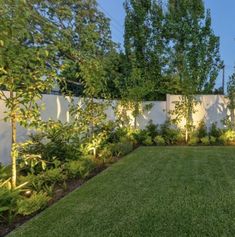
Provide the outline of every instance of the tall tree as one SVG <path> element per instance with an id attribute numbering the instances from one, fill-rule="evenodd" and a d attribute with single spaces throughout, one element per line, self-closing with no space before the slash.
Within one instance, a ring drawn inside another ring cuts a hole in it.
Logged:
<path id="1" fill-rule="evenodd" d="M 126 14 L 125 23 L 125 28 L 124 43 L 127 60 L 127 66 L 129 70 L 127 68 L 127 80 L 129 75 L 138 68 L 141 73 L 143 83 L 147 83 L 151 82 L 151 90 L 145 92 L 144 99 L 148 100 L 159 99 L 162 95 L 162 90 L 159 88 L 162 86 L 163 72 L 163 68 L 166 63 L 165 58 L 166 54 L 166 50 L 165 25 L 164 14 L 161 1 L 151 0 L 144 1 L 130 0 L 126 0 L 125 5 Z"/>
<path id="2" fill-rule="evenodd" d="M 191 87 L 187 89 L 193 93 L 211 93 L 214 87 L 216 78 L 221 67 L 221 63 L 219 51 L 219 37 L 214 35 L 211 25 L 211 18 L 209 10 L 205 11 L 203 0 L 169 0 L 167 18 L 168 16 L 168 27 L 169 39 L 171 43 L 171 61 L 170 66 L 173 73 L 177 76 L 179 76 L 180 84 L 185 85 L 186 80 L 191 80 L 187 84 Z"/>
<path id="3" fill-rule="evenodd" d="M 185 127 L 186 133 L 186 140 L 188 140 L 188 135 L 193 126 L 192 115 L 193 107 L 196 103 L 195 94 L 208 93 L 212 93 L 218 73 L 221 67 L 221 62 L 219 52 L 219 38 L 214 35 L 211 25 L 211 18 L 209 10 L 205 11 L 203 0 L 169 0 L 167 16 L 168 24 L 168 34 L 170 45 L 170 55 L 169 72 L 177 79 L 181 89 L 182 100 L 178 107 L 186 109 L 185 114 L 186 123 Z M 179 113 L 183 112 L 179 108 Z"/>
<path id="4" fill-rule="evenodd" d="M 115 49 L 115 46 L 111 39 L 109 20 L 98 8 L 96 0 L 70 0 L 65 2 L 61 0 L 57 1 L 48 1 L 34 0 L 37 4 L 39 14 L 44 16 L 51 23 L 56 26 L 57 31 L 54 35 L 54 43 L 58 49 L 58 55 L 60 62 L 63 66 L 60 72 L 60 76 L 65 79 L 68 89 L 74 91 L 74 86 L 79 91 L 80 95 L 86 95 L 85 89 L 92 86 L 95 93 L 93 96 L 101 96 L 101 91 L 98 92 L 98 85 L 105 87 L 104 69 L 105 57 L 110 54 L 111 51 Z M 93 77 L 90 73 L 86 78 L 89 67 Z"/>
<path id="5" fill-rule="evenodd" d="M 235 129 L 235 116 L 234 112 L 235 108 L 235 73 L 233 73 L 232 76 L 230 76 L 227 86 L 227 92 L 229 100 L 228 109 L 229 107 L 230 112 L 231 124 L 231 128 L 234 129 Z"/>
<path id="6" fill-rule="evenodd" d="M 12 187 L 16 188 L 16 167 L 17 151 L 16 147 L 17 143 L 16 137 L 17 129 L 16 125 L 18 123 L 26 127 L 32 126 L 35 127 L 40 115 L 40 107 L 37 102 L 41 97 L 43 92 L 48 91 L 52 88 L 56 76 L 53 59 L 54 55 L 53 46 L 49 44 L 45 41 L 43 29 L 49 29 L 47 23 L 36 17 L 37 13 L 27 1 L 12 1 L 0 0 L 0 83 L 0 87 L 5 90 L 9 91 L 9 96 L 7 92 L 0 90 L 0 99 L 5 102 L 6 110 L 6 120 L 10 121 L 12 130 L 11 154 L 12 162 Z"/>

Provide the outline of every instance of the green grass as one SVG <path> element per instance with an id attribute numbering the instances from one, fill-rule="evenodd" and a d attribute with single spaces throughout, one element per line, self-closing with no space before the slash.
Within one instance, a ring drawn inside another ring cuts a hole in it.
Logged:
<path id="1" fill-rule="evenodd" d="M 138 236 L 142 237 L 149 236 L 157 237 L 212 236 L 235 236 L 235 148 L 231 147 L 144 147 L 138 149 L 88 182 L 81 188 L 75 191 L 9 235 L 9 237 L 102 237 L 110 236 L 119 237 Z"/>

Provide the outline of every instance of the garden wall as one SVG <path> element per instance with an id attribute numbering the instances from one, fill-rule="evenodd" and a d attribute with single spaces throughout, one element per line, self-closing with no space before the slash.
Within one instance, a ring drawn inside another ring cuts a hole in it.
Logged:
<path id="1" fill-rule="evenodd" d="M 193 118 L 195 125 L 203 119 L 205 120 L 207 126 L 214 122 L 217 122 L 218 127 L 222 127 L 223 125 L 220 120 L 224 119 L 229 113 L 227 106 L 228 100 L 224 96 L 220 95 L 203 95 L 197 97 L 201 103 L 198 104 L 196 109 L 197 111 L 193 116 Z M 148 111 L 146 111 L 141 115 L 137 118 L 137 124 L 139 128 L 144 128 L 148 123 L 151 119 L 155 124 L 162 124 L 166 121 L 169 116 L 168 112 L 174 109 L 174 102 L 180 100 L 180 96 L 176 95 L 167 95 L 167 101 L 159 101 L 147 102 L 143 103 L 143 106 L 147 104 L 152 104 L 152 108 Z M 41 113 L 43 120 L 53 119 L 54 120 L 60 120 L 63 122 L 69 122 L 71 119 L 68 109 L 70 101 L 70 99 L 62 96 L 54 95 L 43 95 L 42 103 L 46 104 L 45 105 L 45 109 Z M 11 131 L 10 122 L 3 122 L 5 107 L 4 103 L 0 101 L 0 162 L 6 164 L 10 162 L 10 151 Z M 117 105 L 117 101 L 112 101 L 111 106 L 107 108 L 106 112 L 108 120 L 115 120 L 115 116 L 113 108 Z M 23 141 L 27 136 L 29 132 L 19 126 L 18 125 L 17 138 L 17 142 Z M 75 102 L 78 103 L 80 102 L 79 98 L 75 98 Z M 134 120 L 132 117 L 131 123 L 134 124 Z M 180 125 L 183 126 L 183 123 Z"/>

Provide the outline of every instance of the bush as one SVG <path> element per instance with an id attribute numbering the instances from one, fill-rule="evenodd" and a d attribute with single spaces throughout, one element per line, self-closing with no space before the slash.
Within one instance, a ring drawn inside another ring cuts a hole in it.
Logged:
<path id="1" fill-rule="evenodd" d="M 221 136 L 221 130 L 218 128 L 217 127 L 216 123 L 212 123 L 212 124 L 209 131 L 209 136 L 213 137 L 218 138 Z"/>
<path id="2" fill-rule="evenodd" d="M 1 186 L 0 184 L 0 223 L 5 222 L 11 223 L 13 221 L 17 207 L 17 201 L 20 195 L 19 192 L 19 190 L 11 190 Z"/>
<path id="3" fill-rule="evenodd" d="M 124 137 L 126 137 L 128 132 L 126 128 L 124 127 L 118 127 L 114 129 L 112 129 L 114 130 L 109 133 L 109 138 L 108 136 L 107 142 L 112 143 L 116 143 L 120 142 L 120 140 Z"/>
<path id="4" fill-rule="evenodd" d="M 54 169 L 49 169 L 44 172 L 40 174 L 36 175 L 31 174 L 24 177 L 24 176 L 19 178 L 22 180 L 20 181 L 29 182 L 29 187 L 33 188 L 34 190 L 40 192 L 38 191 L 44 190 L 45 186 L 49 186 L 54 185 L 58 183 L 61 183 L 67 179 L 67 176 L 63 173 L 63 169 L 61 168 L 56 168 Z"/>
<path id="5" fill-rule="evenodd" d="M 207 128 L 203 119 L 199 124 L 197 130 L 197 135 L 199 139 L 206 137 L 208 134 L 207 132 Z"/>
<path id="6" fill-rule="evenodd" d="M 218 142 L 217 141 L 216 137 L 210 136 L 210 142 L 213 146 L 214 145 Z"/>
<path id="7" fill-rule="evenodd" d="M 99 159 L 100 159 L 104 162 L 105 162 L 112 159 L 112 152 L 110 146 L 110 144 L 108 144 L 102 148 L 98 151 L 98 155 Z"/>
<path id="8" fill-rule="evenodd" d="M 45 183 L 50 184 L 60 183 L 67 179 L 66 175 L 63 174 L 63 172 L 62 168 L 55 168 L 53 169 L 49 169 L 44 172 L 41 176 L 41 178 Z"/>
<path id="9" fill-rule="evenodd" d="M 176 140 L 176 144 L 185 144 L 185 137 L 183 133 L 179 130 L 177 130 Z"/>
<path id="10" fill-rule="evenodd" d="M 50 199 L 51 198 L 47 196 L 47 194 L 41 191 L 42 192 L 37 193 L 35 192 L 28 198 L 25 197 L 17 201 L 17 213 L 25 216 L 28 215 L 29 215 L 39 210 L 44 209 L 47 205 L 47 204 Z"/>
<path id="11" fill-rule="evenodd" d="M 44 131 L 40 133 L 33 134 L 29 137 L 32 138 L 19 148 L 19 152 L 20 162 L 23 169 L 27 172 L 40 173 L 43 169 L 45 164 L 47 164 L 48 168 L 53 168 L 55 167 L 53 163 L 55 161 L 60 161 L 64 162 L 68 160 L 73 160 L 77 159 L 80 155 L 80 147 L 81 139 L 79 135 L 72 125 L 67 124 L 63 124 L 60 122 L 56 122 L 50 121 L 44 124 Z M 44 163 L 41 162 L 44 161 Z"/>
<path id="12" fill-rule="evenodd" d="M 152 120 L 151 119 L 146 127 L 146 130 L 149 136 L 151 136 L 152 140 L 153 139 L 158 135 L 158 125 L 153 124 Z"/>
<path id="13" fill-rule="evenodd" d="M 227 144 L 233 144 L 231 143 L 235 142 L 235 131 L 231 130 L 228 130 L 222 134 L 219 138 L 219 140 L 221 143 L 226 145 Z"/>
<path id="14" fill-rule="evenodd" d="M 169 145 L 177 144 L 178 143 L 181 136 L 181 133 L 179 129 L 173 128 L 170 121 L 166 121 L 162 126 L 161 124 L 160 130 L 160 134 L 164 139 L 166 144 Z"/>
<path id="15" fill-rule="evenodd" d="M 143 142 L 144 145 L 149 146 L 153 145 L 152 137 L 151 136 L 147 136 Z"/>
<path id="16" fill-rule="evenodd" d="M 134 144 L 130 143 L 126 142 L 128 143 L 117 143 L 109 145 L 111 146 L 111 149 L 113 156 L 118 157 L 123 156 L 129 153 L 133 150 L 133 145 Z"/>
<path id="17" fill-rule="evenodd" d="M 210 140 L 209 136 L 207 136 L 202 138 L 201 137 L 201 141 L 203 145 L 210 145 Z"/>
<path id="18" fill-rule="evenodd" d="M 160 146 L 165 145 L 165 139 L 161 136 L 159 135 L 155 137 L 154 140 L 155 144 Z"/>
<path id="19" fill-rule="evenodd" d="M 143 144 L 146 139 L 148 139 L 149 135 L 147 131 L 148 130 L 137 130 L 132 133 L 133 140 L 135 144 L 139 144 L 139 145 Z"/>
<path id="20" fill-rule="evenodd" d="M 193 136 L 193 138 L 192 136 L 188 142 L 188 146 L 189 145 L 193 146 L 198 144 L 199 142 L 199 138 L 195 136 Z"/>
<path id="21" fill-rule="evenodd" d="M 91 160 L 87 159 L 82 159 L 84 160 L 71 161 L 67 162 L 64 167 L 65 172 L 66 172 L 68 177 L 71 178 L 83 178 L 89 174 L 94 167 L 93 162 Z"/>

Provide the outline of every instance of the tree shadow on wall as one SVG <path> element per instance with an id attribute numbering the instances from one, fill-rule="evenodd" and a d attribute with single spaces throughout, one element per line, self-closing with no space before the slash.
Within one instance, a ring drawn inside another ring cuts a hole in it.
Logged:
<path id="1" fill-rule="evenodd" d="M 209 107 L 204 110 L 206 110 L 206 114 L 205 117 L 207 125 L 210 126 L 213 124 L 211 123 L 216 123 L 218 127 L 223 128 L 225 128 L 224 123 L 223 125 L 222 120 L 226 118 L 229 114 L 229 110 L 226 103 L 225 99 L 218 95 L 217 94 L 216 99 L 213 104 L 209 106 Z"/>

